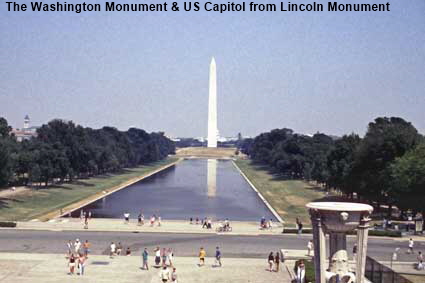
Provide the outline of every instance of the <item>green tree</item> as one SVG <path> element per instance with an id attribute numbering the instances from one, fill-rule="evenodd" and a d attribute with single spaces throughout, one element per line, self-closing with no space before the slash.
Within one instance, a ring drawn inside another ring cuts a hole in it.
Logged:
<path id="1" fill-rule="evenodd" d="M 375 118 L 375 121 L 370 123 L 366 134 L 364 138 L 361 142 L 356 153 L 353 168 L 354 178 L 358 193 L 378 202 L 385 202 L 390 201 L 389 197 L 391 188 L 390 177 L 390 165 L 397 157 L 401 157 L 409 150 L 415 147 L 421 138 L 414 126 L 401 118 L 395 117 L 388 118 L 386 117 Z"/>
<path id="2" fill-rule="evenodd" d="M 399 208 L 404 210 L 411 209 L 417 212 L 422 212 L 422 215 L 425 215 L 425 208 L 424 204 L 425 200 L 425 143 L 422 143 L 415 148 L 396 160 L 391 166 L 392 188 L 391 195 Z"/>
<path id="3" fill-rule="evenodd" d="M 336 188 L 349 195 L 355 192 L 354 182 L 352 173 L 352 169 L 354 160 L 354 155 L 359 145 L 361 140 L 359 136 L 355 134 L 345 135 L 340 139 L 336 140 L 333 150 L 329 154 L 327 158 L 327 167 L 329 171 L 329 176 L 327 180 L 328 186 Z"/>

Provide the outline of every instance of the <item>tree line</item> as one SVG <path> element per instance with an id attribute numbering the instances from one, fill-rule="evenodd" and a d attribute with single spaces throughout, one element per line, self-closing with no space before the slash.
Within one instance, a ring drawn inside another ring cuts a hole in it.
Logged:
<path id="1" fill-rule="evenodd" d="M 356 196 L 361 199 L 376 205 L 382 204 L 395 205 L 403 210 L 411 209 L 415 212 L 422 212 L 425 216 L 425 145 L 424 138 L 411 123 L 397 117 L 379 117 L 369 124 L 366 134 L 363 138 L 354 133 L 337 138 L 320 133 L 310 136 L 295 133 L 290 129 L 276 129 L 259 135 L 253 139 L 245 139 L 239 145 L 240 150 L 249 156 L 255 162 L 266 164 L 279 173 L 288 178 L 314 180 L 329 188 L 338 190 L 350 197 Z"/>
<path id="2" fill-rule="evenodd" d="M 141 129 L 131 128 L 125 132 L 112 127 L 104 127 L 100 129 L 93 129 L 75 124 L 71 121 L 66 121 L 58 119 L 53 120 L 37 129 L 37 136 L 17 143 L 16 137 L 11 133 L 11 128 L 8 124 L 6 119 L 0 117 L 0 186 L 23 184 L 42 185 L 46 186 L 54 182 L 71 181 L 76 178 L 84 178 L 112 172 L 117 172 L 124 168 L 137 166 L 160 160 L 175 152 L 174 143 L 161 132 L 148 133 Z"/>

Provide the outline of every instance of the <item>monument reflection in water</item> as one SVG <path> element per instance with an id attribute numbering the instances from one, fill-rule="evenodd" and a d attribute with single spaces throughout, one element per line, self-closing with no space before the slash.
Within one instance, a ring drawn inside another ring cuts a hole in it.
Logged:
<path id="1" fill-rule="evenodd" d="M 276 221 L 274 216 L 259 198 L 229 160 L 203 159 L 189 159 L 181 162 L 174 166 L 106 197 L 90 204 L 82 209 L 92 211 L 93 217 L 112 218 L 122 218 L 125 211 L 129 211 L 133 220 L 142 211 L 146 219 L 153 214 L 160 215 L 164 219 L 187 220 L 191 217 L 196 218 L 211 217 L 215 219 L 226 219 L 244 221 L 259 221 L 262 216 Z M 80 211 L 76 211 L 72 216 L 78 217 Z"/>
<path id="2" fill-rule="evenodd" d="M 217 160 L 215 159 L 208 159 L 207 168 L 207 183 L 208 193 L 208 197 L 212 198 L 216 196 L 216 192 L 217 188 L 216 189 L 217 183 Z"/>

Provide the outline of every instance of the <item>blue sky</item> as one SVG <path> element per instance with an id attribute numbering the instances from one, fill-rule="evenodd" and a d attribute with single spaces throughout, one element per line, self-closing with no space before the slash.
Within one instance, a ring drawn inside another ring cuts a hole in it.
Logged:
<path id="1" fill-rule="evenodd" d="M 245 135 L 254 135 L 275 128 L 289 127 L 300 133 L 322 132 L 339 135 L 354 132 L 364 134 L 368 123 L 378 116 L 400 116 L 413 123 L 421 133 L 425 133 L 425 0 L 395 0 L 391 2 L 391 12 L 231 12 L 222 14 L 214 12 L 114 12 L 88 13 L 30 12 L 7 12 L 5 3 L 0 4 L 0 116 L 5 116 L 14 127 L 22 126 L 24 114 L 29 114 L 34 124 L 42 124 L 54 118 L 64 118 L 95 129 L 107 124 L 124 130 L 133 125 L 151 131 L 163 131 L 172 136 L 206 136 L 207 130 L 208 75 L 210 58 L 216 57 L 218 76 L 218 127 L 222 135 L 231 136 L 241 132 Z M 364 3 L 380 3 L 376 1 L 363 0 Z M 340 3 L 360 3 L 354 0 Z M 291 1 L 297 3 L 308 1 Z"/>

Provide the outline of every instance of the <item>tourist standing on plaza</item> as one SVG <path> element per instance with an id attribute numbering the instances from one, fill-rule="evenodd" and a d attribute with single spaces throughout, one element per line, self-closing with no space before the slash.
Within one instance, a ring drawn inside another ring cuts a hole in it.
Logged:
<path id="1" fill-rule="evenodd" d="M 216 248 L 216 252 L 215 256 L 216 264 L 217 265 L 220 267 L 222 267 L 221 258 L 221 252 L 218 246 Z"/>
<path id="2" fill-rule="evenodd" d="M 89 247 L 90 249 L 90 244 L 87 239 L 83 244 L 83 248 L 84 254 L 87 258 L 88 256 L 89 251 L 90 253 Z"/>
<path id="3" fill-rule="evenodd" d="M 352 253 L 353 251 L 353 260 L 356 261 L 357 250 L 358 246 L 357 248 L 357 243 L 354 243 Z"/>
<path id="4" fill-rule="evenodd" d="M 114 242 L 111 242 L 110 249 L 110 258 L 114 258 L 113 257 L 115 254 L 116 250 L 116 246 Z"/>
<path id="5" fill-rule="evenodd" d="M 296 262 L 296 265 L 294 269 L 296 278 L 296 283 L 305 283 L 305 265 L 303 260 L 298 261 L 300 262 Z"/>
<path id="6" fill-rule="evenodd" d="M 190 224 L 193 224 L 193 219 L 194 218 L 190 217 Z"/>
<path id="7" fill-rule="evenodd" d="M 166 248 L 163 248 L 161 252 L 162 264 L 162 266 L 166 266 L 167 258 L 167 252 Z"/>
<path id="8" fill-rule="evenodd" d="M 313 244 L 312 240 L 309 240 L 307 246 L 307 255 L 310 256 L 311 256 L 311 252 L 313 248 Z"/>
<path id="9" fill-rule="evenodd" d="M 160 277 L 163 283 L 168 282 L 168 281 L 170 278 L 170 273 L 167 267 L 165 266 L 164 266 L 160 273 Z"/>
<path id="10" fill-rule="evenodd" d="M 130 213 L 129 212 L 125 212 L 124 214 L 125 224 L 128 224 L 129 223 Z"/>
<path id="11" fill-rule="evenodd" d="M 77 238 L 74 244 L 75 252 L 77 255 L 79 252 L 81 247 L 81 243 L 78 238 Z"/>
<path id="12" fill-rule="evenodd" d="M 158 216 L 157 220 L 159 228 L 161 225 L 161 216 Z"/>
<path id="13" fill-rule="evenodd" d="M 203 266 L 205 263 L 206 252 L 205 251 L 203 247 L 200 248 L 199 257 L 199 266 Z"/>
<path id="14" fill-rule="evenodd" d="M 159 247 L 158 246 L 155 250 L 155 265 L 158 266 L 159 266 L 159 265 L 161 261 L 161 252 Z"/>
<path id="15" fill-rule="evenodd" d="M 296 218 L 296 224 L 298 232 L 298 235 L 301 235 L 302 233 L 303 225 L 301 221 L 298 219 L 300 218 Z"/>
<path id="16" fill-rule="evenodd" d="M 86 258 L 83 254 L 80 253 L 78 259 L 78 265 L 79 273 L 77 274 L 81 275 L 84 275 L 85 266 Z"/>
<path id="17" fill-rule="evenodd" d="M 269 270 L 271 272 L 273 271 L 273 267 L 274 259 L 273 252 L 270 252 L 269 257 L 268 255 Z"/>
<path id="18" fill-rule="evenodd" d="M 168 250 L 168 261 L 170 266 L 173 267 L 173 259 L 174 255 L 172 250 L 170 247 Z"/>
<path id="19" fill-rule="evenodd" d="M 177 274 L 176 269 L 174 266 L 171 276 L 171 282 L 173 283 L 177 283 Z"/>
<path id="20" fill-rule="evenodd" d="M 84 229 L 88 229 L 88 218 L 86 217 L 84 221 Z"/>
<path id="21" fill-rule="evenodd" d="M 72 253 L 73 251 L 73 245 L 70 239 L 67 244 L 68 254 L 69 257 Z"/>
<path id="22" fill-rule="evenodd" d="M 150 219 L 150 226 L 153 227 L 154 225 L 155 219 L 155 215 L 152 215 Z"/>
<path id="23" fill-rule="evenodd" d="M 117 256 L 120 256 L 122 251 L 122 245 L 120 241 L 116 247 L 116 252 Z"/>
<path id="24" fill-rule="evenodd" d="M 142 224 L 142 215 L 143 214 L 139 213 L 138 218 L 138 226 L 141 226 Z"/>
<path id="25" fill-rule="evenodd" d="M 413 253 L 414 242 L 412 238 L 410 238 L 408 245 L 408 254 Z"/>
<path id="26" fill-rule="evenodd" d="M 141 213 L 141 224 L 143 227 L 144 223 L 144 219 L 145 221 L 144 215 L 145 214 Z"/>
<path id="27" fill-rule="evenodd" d="M 199 219 L 200 218 L 196 217 L 196 223 L 194 224 L 198 225 L 199 223 Z"/>
<path id="28" fill-rule="evenodd" d="M 279 252 L 276 252 L 276 255 L 274 259 L 275 265 L 275 272 L 279 272 L 280 259 Z"/>
<path id="29" fill-rule="evenodd" d="M 142 254 L 143 263 L 142 268 L 142 269 L 147 270 L 149 270 L 148 263 L 148 252 L 147 248 L 144 248 L 144 250 Z"/>
<path id="30" fill-rule="evenodd" d="M 127 247 L 126 252 L 126 256 L 130 256 L 131 255 L 131 251 L 130 247 Z"/>
<path id="31" fill-rule="evenodd" d="M 212 222 L 211 218 L 208 218 L 207 223 L 207 229 L 212 229 Z"/>
<path id="32" fill-rule="evenodd" d="M 69 269 L 70 273 L 68 274 L 72 275 L 74 274 L 75 264 L 75 259 L 74 254 L 71 253 L 69 260 Z"/>

